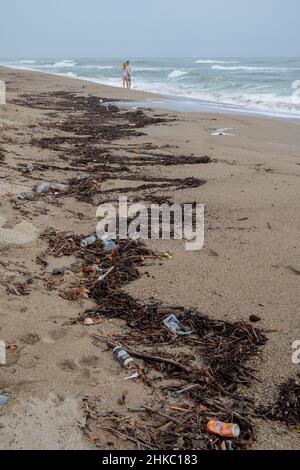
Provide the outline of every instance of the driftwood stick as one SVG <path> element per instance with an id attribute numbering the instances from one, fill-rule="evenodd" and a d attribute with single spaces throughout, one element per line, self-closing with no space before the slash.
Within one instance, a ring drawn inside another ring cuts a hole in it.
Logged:
<path id="1" fill-rule="evenodd" d="M 144 406 L 145 411 L 147 411 L 149 413 L 153 413 L 158 415 L 162 417 L 168 421 L 169 422 L 171 421 L 175 423 L 176 424 L 180 424 L 180 421 L 177 419 L 164 413 L 146 406 Z"/>
<path id="2" fill-rule="evenodd" d="M 100 429 L 114 433 L 124 438 L 125 439 L 134 443 L 137 445 L 138 443 L 143 446 L 149 448 L 147 449 L 153 450 L 153 448 L 145 443 L 141 441 L 137 441 L 136 439 L 132 438 L 113 428 L 109 427 L 100 427 Z"/>
<path id="3" fill-rule="evenodd" d="M 170 364 L 171 365 L 180 369 L 190 374 L 191 370 L 191 369 L 185 366 L 174 360 L 162 357 L 150 355 L 145 353 L 134 351 L 129 348 L 125 347 L 126 351 L 132 356 L 138 358 L 148 360 L 153 362 Z M 108 340 L 104 337 L 103 337 L 95 335 L 93 337 L 97 340 L 106 342 L 109 347 L 114 348 L 118 346 L 118 344 L 109 340 Z"/>
<path id="4" fill-rule="evenodd" d="M 185 393 L 196 389 L 200 388 L 202 387 L 198 384 L 192 384 L 194 385 L 190 385 L 178 391 L 179 396 L 180 395 Z"/>

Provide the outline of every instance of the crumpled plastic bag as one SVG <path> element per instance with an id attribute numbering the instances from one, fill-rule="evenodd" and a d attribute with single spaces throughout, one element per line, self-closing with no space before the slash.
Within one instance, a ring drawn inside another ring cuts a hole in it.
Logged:
<path id="1" fill-rule="evenodd" d="M 187 328 L 182 325 L 174 314 L 172 314 L 163 321 L 163 323 L 170 331 L 178 336 L 184 336 L 192 334 L 192 330 L 187 330 Z"/>

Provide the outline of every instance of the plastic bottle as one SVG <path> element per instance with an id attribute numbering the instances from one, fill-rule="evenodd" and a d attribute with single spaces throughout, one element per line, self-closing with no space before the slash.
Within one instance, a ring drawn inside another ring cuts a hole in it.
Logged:
<path id="1" fill-rule="evenodd" d="M 134 361 L 128 353 L 120 346 L 117 346 L 113 351 L 114 356 L 123 367 L 127 369 L 131 369 L 134 365 Z"/>
<path id="2" fill-rule="evenodd" d="M 115 251 L 117 247 L 116 243 L 112 240 L 110 238 L 108 235 L 105 235 L 101 237 L 102 245 L 103 243 L 103 248 L 105 253 L 111 253 Z"/>
<path id="3" fill-rule="evenodd" d="M 42 183 L 36 187 L 36 192 L 38 193 L 42 193 L 48 191 L 50 188 L 50 184 L 48 183 Z"/>
<path id="4" fill-rule="evenodd" d="M 81 243 L 81 247 L 84 248 L 88 248 L 86 247 L 91 246 L 97 241 L 97 237 L 93 235 L 91 236 L 90 236 L 84 239 Z"/>

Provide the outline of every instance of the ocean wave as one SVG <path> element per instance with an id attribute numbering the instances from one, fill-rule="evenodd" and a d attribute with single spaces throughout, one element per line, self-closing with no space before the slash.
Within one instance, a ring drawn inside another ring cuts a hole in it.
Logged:
<path id="1" fill-rule="evenodd" d="M 36 60 L 19 60 L 21 61 L 16 61 L 17 65 L 18 63 L 21 64 L 35 64 L 36 62 Z"/>
<path id="2" fill-rule="evenodd" d="M 224 64 L 229 63 L 227 64 L 234 63 L 238 63 L 238 61 L 228 60 L 222 60 L 204 59 L 200 59 L 195 61 L 196 64 Z"/>
<path id="3" fill-rule="evenodd" d="M 250 66 L 227 66 L 215 65 L 210 68 L 213 70 L 224 70 L 224 71 L 228 70 L 235 71 L 233 70 L 240 71 L 287 71 L 291 69 L 284 67 L 270 67 Z"/>
<path id="4" fill-rule="evenodd" d="M 249 111 L 270 115 L 296 116 L 300 118 L 300 61 L 280 60 L 250 60 L 244 59 L 239 61 L 204 59 L 199 59 L 198 63 L 211 64 L 207 67 L 198 67 L 185 60 L 176 59 L 156 60 L 152 59 L 148 61 L 144 59 L 136 62 L 133 59 L 133 89 L 152 92 L 176 99 L 195 104 L 195 111 L 207 103 L 211 109 L 232 109 L 242 113 Z M 122 87 L 120 64 L 114 59 L 107 59 L 95 58 L 90 61 L 86 59 L 55 59 L 45 58 L 34 61 L 26 58 L 5 60 L 3 64 L 13 68 L 39 71 L 117 87 Z M 241 71 L 241 73 L 231 74 L 225 71 Z M 266 74 L 258 73 L 268 70 Z M 219 74 L 212 72 L 219 70 Z"/>
<path id="5" fill-rule="evenodd" d="M 99 70 L 107 70 L 116 68 L 116 67 L 109 65 L 98 65 L 95 67 Z"/>
<path id="6" fill-rule="evenodd" d="M 292 84 L 292 88 L 293 90 L 297 90 L 300 89 L 300 80 L 295 80 Z"/>
<path id="7" fill-rule="evenodd" d="M 63 60 L 50 65 L 51 67 L 56 68 L 73 67 L 77 65 L 77 62 L 74 60 Z"/>
<path id="8" fill-rule="evenodd" d="M 116 66 L 108 65 L 84 65 L 76 64 L 76 68 L 77 67 L 81 69 L 91 69 L 104 70 L 108 70 L 117 68 Z"/>
<path id="9" fill-rule="evenodd" d="M 245 111 L 260 112 L 264 114 L 300 117 L 300 81 L 292 94 L 285 96 L 274 93 L 255 93 L 254 89 L 247 92 L 233 93 L 224 89 L 218 90 L 208 89 L 198 90 L 177 85 L 164 82 L 152 82 L 140 81 L 135 84 L 136 89 L 147 91 L 160 94 L 167 96 L 176 96 L 182 98 L 186 98 L 190 100 L 202 101 L 218 105 L 232 106 L 237 109 Z"/>
<path id="10" fill-rule="evenodd" d="M 165 67 L 155 67 L 139 66 L 135 66 L 134 69 L 134 71 L 139 72 L 148 72 L 146 71 L 153 72 L 158 72 L 163 71 L 167 68 Z"/>
<path id="11" fill-rule="evenodd" d="M 184 76 L 188 74 L 188 72 L 180 70 L 175 70 L 169 74 L 168 77 L 169 78 L 178 78 Z"/>
<path id="12" fill-rule="evenodd" d="M 134 83 L 133 89 L 151 92 L 166 96 L 184 98 L 195 101 L 200 101 L 222 106 L 223 105 L 246 111 L 259 112 L 263 114 L 271 115 L 300 117 L 300 79 L 293 83 L 290 87 L 294 90 L 290 95 L 284 96 L 278 95 L 275 93 L 266 93 L 262 94 L 253 92 L 231 93 L 223 89 L 219 90 L 206 89 L 198 90 L 180 85 L 176 82 L 137 80 Z M 116 87 L 122 87 L 122 82 L 119 77 L 99 78 L 88 77 L 70 72 L 66 72 L 57 74 L 106 85 Z"/>

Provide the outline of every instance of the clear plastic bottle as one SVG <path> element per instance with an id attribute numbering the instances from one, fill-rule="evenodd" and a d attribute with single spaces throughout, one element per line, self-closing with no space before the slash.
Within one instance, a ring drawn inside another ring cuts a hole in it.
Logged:
<path id="1" fill-rule="evenodd" d="M 88 248 L 86 247 L 91 246 L 97 241 L 97 237 L 93 235 L 90 236 L 84 239 L 81 243 L 81 247 L 84 248 Z"/>
<path id="2" fill-rule="evenodd" d="M 105 235 L 101 237 L 101 240 L 103 244 L 103 248 L 105 253 L 111 253 L 115 251 L 117 247 L 116 243 L 112 240 L 110 238 L 108 235 Z"/>

